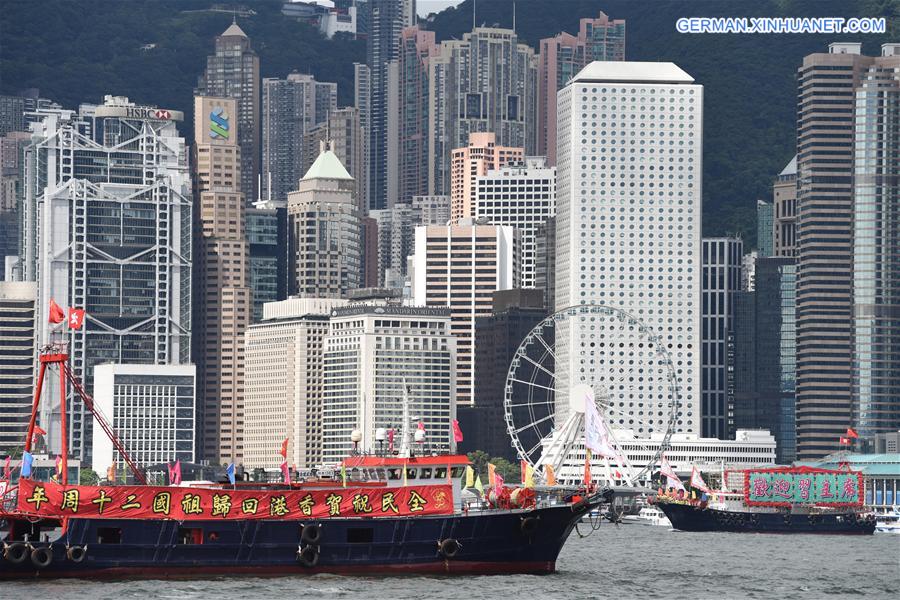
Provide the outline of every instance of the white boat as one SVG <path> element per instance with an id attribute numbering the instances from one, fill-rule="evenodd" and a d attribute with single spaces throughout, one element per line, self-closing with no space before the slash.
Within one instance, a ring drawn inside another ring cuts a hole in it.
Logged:
<path id="1" fill-rule="evenodd" d="M 876 532 L 900 534 L 900 510 L 897 506 L 893 506 L 891 512 L 876 514 Z"/>
<path id="2" fill-rule="evenodd" d="M 671 523 L 662 511 L 655 507 L 649 506 L 644 506 L 637 515 L 625 515 L 621 521 L 625 524 L 635 524 L 671 527 Z"/>

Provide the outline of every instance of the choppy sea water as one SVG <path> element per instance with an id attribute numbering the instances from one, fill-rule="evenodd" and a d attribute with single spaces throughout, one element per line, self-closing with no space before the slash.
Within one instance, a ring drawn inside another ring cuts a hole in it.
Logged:
<path id="1" fill-rule="evenodd" d="M 246 600 L 259 598 L 326 599 L 340 598 L 465 600 L 610 599 L 664 598 L 668 600 L 741 599 L 900 598 L 900 535 L 878 534 L 872 536 L 782 535 L 676 532 L 663 527 L 606 524 L 583 540 L 573 533 L 559 558 L 557 574 L 541 576 L 424 577 L 353 577 L 325 575 L 267 578 L 224 578 L 166 581 L 41 581 L 0 583 L 0 598 L 99 599 L 121 600 L 158 598 L 178 600 L 239 598 Z"/>

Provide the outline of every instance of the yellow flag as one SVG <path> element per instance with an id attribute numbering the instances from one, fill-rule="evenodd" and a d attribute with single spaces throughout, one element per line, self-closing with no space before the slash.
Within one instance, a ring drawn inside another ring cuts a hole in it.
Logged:
<path id="1" fill-rule="evenodd" d="M 526 464 L 525 469 L 525 475 L 524 488 L 535 488 L 534 475 L 534 469 L 530 464 Z"/>
<path id="2" fill-rule="evenodd" d="M 341 470 L 342 486 L 346 488 L 347 486 L 347 477 L 345 465 L 341 464 Z"/>
<path id="3" fill-rule="evenodd" d="M 484 496 L 484 488 L 482 482 L 480 478 L 480 475 L 478 475 L 475 480 L 474 485 L 473 487 L 478 491 L 480 496 Z"/>
<path id="4" fill-rule="evenodd" d="M 555 486 L 557 482 L 556 483 L 555 473 L 553 467 L 549 465 L 545 465 L 544 469 L 544 473 L 546 481 L 546 485 L 551 486 Z"/>
<path id="5" fill-rule="evenodd" d="M 692 489 L 691 492 L 691 499 L 696 499 L 696 494 L 695 490 Z"/>
<path id="6" fill-rule="evenodd" d="M 496 467 L 492 464 L 488 462 L 488 471 L 489 487 L 494 488 L 496 484 L 495 477 L 495 473 Z"/>
<path id="7" fill-rule="evenodd" d="M 470 466 L 466 466 L 466 480 L 465 487 L 470 488 L 474 487 L 475 476 L 474 469 Z"/>

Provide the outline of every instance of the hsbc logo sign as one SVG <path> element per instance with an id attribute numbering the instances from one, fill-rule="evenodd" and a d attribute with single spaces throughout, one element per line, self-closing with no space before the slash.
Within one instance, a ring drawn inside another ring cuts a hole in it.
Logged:
<path id="1" fill-rule="evenodd" d="M 155 112 L 155 114 L 156 118 L 162 120 L 168 120 L 171 118 L 171 114 L 168 110 L 158 109 Z"/>
<path id="2" fill-rule="evenodd" d="M 170 110 L 144 106 L 119 106 L 101 105 L 96 108 L 95 115 L 98 117 L 114 117 L 130 119 L 162 121 L 183 121 L 184 116 L 181 111 Z"/>

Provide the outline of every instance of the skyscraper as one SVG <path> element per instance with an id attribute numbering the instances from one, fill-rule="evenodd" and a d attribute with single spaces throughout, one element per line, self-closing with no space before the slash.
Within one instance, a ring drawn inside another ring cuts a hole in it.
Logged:
<path id="1" fill-rule="evenodd" d="M 451 186 L 450 158 L 452 150 L 467 146 L 470 133 L 487 132 L 495 133 L 497 146 L 524 148 L 525 155 L 535 155 L 536 143 L 537 61 L 532 48 L 520 42 L 514 30 L 477 27 L 461 39 L 441 42 L 438 54 L 429 58 L 429 194 L 449 194 Z"/>
<path id="2" fill-rule="evenodd" d="M 483 219 L 492 224 L 513 226 L 520 230 L 522 242 L 521 249 L 521 288 L 536 288 L 537 244 L 538 228 L 556 213 L 556 168 L 547 166 L 545 157 L 528 157 L 523 163 L 506 165 L 475 177 L 474 190 L 474 211 L 476 219 Z"/>
<path id="3" fill-rule="evenodd" d="M 399 446 L 405 432 L 411 442 L 414 422 L 403 423 L 403 402 L 408 402 L 408 415 L 418 417 L 426 431 L 426 452 L 451 450 L 454 446 L 451 423 L 456 417 L 456 339 L 450 332 L 450 319 L 446 308 L 359 305 L 333 309 L 324 348 L 323 455 L 324 462 L 333 463 L 343 460 L 351 450 L 351 432 L 356 428 L 362 435 L 359 450 L 375 450 L 375 431 L 380 428 L 396 430 L 395 445 Z"/>
<path id="4" fill-rule="evenodd" d="M 206 71 L 199 79 L 195 95 L 232 98 L 236 99 L 238 120 L 237 127 L 237 138 L 241 149 L 240 188 L 247 204 L 258 199 L 257 177 L 260 173 L 260 72 L 259 59 L 248 38 L 241 28 L 234 22 L 215 40 L 215 53 L 208 56 Z"/>
<path id="5" fill-rule="evenodd" d="M 774 220 L 773 227 L 773 256 L 783 256 L 792 257 L 796 256 L 797 178 L 797 157 L 795 156 L 777 176 L 773 185 Z"/>
<path id="6" fill-rule="evenodd" d="M 61 331 L 52 336 L 68 340 L 72 371 L 92 393 L 94 365 L 105 362 L 157 364 L 184 364 L 190 362 L 191 332 L 191 271 L 192 267 L 191 188 L 186 145 L 175 126 L 184 116 L 177 111 L 137 105 L 124 97 L 106 96 L 102 105 L 82 105 L 80 113 L 67 110 L 42 110 L 42 119 L 32 125 L 32 144 L 26 148 L 23 263 L 23 279 L 38 282 L 38 346 L 50 343 L 53 331 L 48 323 L 49 301 L 85 309 L 87 315 L 82 329 Z M 70 400 L 70 451 L 74 457 L 90 460 L 91 420 L 82 402 Z M 40 422 L 51 434 L 51 451 L 58 452 L 59 407 L 45 402 Z M 58 392 L 53 381 L 50 398 L 58 398 Z"/>
<path id="7" fill-rule="evenodd" d="M 397 199 L 401 202 L 409 202 L 414 195 L 424 195 L 428 193 L 428 97 L 429 91 L 428 68 L 428 58 L 438 52 L 434 33 L 413 26 L 404 29 L 399 40 L 398 64 L 399 118 L 399 190 Z"/>
<path id="8" fill-rule="evenodd" d="M 288 212 L 290 239 L 290 256 L 292 275 L 290 295 L 326 298 L 345 298 L 349 291 L 359 287 L 361 269 L 360 234 L 361 224 L 356 202 L 354 181 L 334 153 L 327 150 L 322 152 L 299 183 L 299 189 L 288 194 Z"/>
<path id="9" fill-rule="evenodd" d="M 15 131 L 0 137 L 0 280 L 3 279 L 2 267 L 5 257 L 16 257 L 19 253 L 22 214 L 23 204 L 24 165 L 23 156 L 24 149 L 31 141 L 30 134 L 22 131 Z"/>
<path id="10" fill-rule="evenodd" d="M 900 42 L 882 46 L 882 57 L 876 59 L 862 74 L 855 98 L 855 131 L 853 167 L 853 362 L 854 421 L 860 435 L 868 438 L 900 430 Z"/>
<path id="11" fill-rule="evenodd" d="M 362 151 L 365 176 L 364 186 L 358 184 L 358 190 L 365 193 L 360 196 L 359 203 L 368 209 L 371 205 L 371 183 L 369 178 L 371 171 L 369 151 L 370 140 L 371 96 L 371 71 L 366 64 L 354 63 L 354 106 L 359 114 L 360 127 L 363 131 Z"/>
<path id="12" fill-rule="evenodd" d="M 388 187 L 387 174 L 390 168 L 387 161 L 388 143 L 388 103 L 389 87 L 388 80 L 389 64 L 397 60 L 399 51 L 398 41 L 403 28 L 413 25 L 415 20 L 415 0 L 380 0 L 372 3 L 369 9 L 369 26 L 367 40 L 367 62 L 370 78 L 370 87 L 368 128 L 369 138 L 368 151 L 370 202 L 369 207 L 373 209 L 383 208 L 388 205 Z"/>
<path id="13" fill-rule="evenodd" d="M 277 451 L 284 438 L 289 440 L 287 462 L 300 467 L 316 467 L 322 463 L 322 418 L 324 375 L 323 348 L 331 310 L 346 304 L 342 299 L 292 298 L 265 305 L 262 320 L 248 328 L 246 334 L 246 373 L 244 463 L 246 467 L 276 469 L 282 460 Z"/>
<path id="14" fill-rule="evenodd" d="M 837 449 L 837 441 L 854 422 L 854 219 L 854 169 L 860 169 L 860 219 L 879 202 L 870 178 L 880 166 L 878 161 L 854 165 L 855 127 L 861 127 L 860 135 L 868 141 L 872 135 L 884 135 L 886 123 L 878 125 L 864 115 L 855 118 L 859 93 L 864 111 L 872 97 L 871 90 L 881 85 L 874 82 L 867 88 L 860 87 L 862 81 L 876 75 L 880 66 L 896 61 L 896 57 L 875 58 L 861 55 L 861 43 L 831 43 L 828 53 L 816 53 L 805 57 L 798 76 L 797 248 L 798 252 L 797 297 L 797 426 L 798 459 L 817 459 Z M 867 237 L 875 236 L 877 224 L 884 219 L 871 212 L 865 223 Z M 875 339 L 861 340 L 866 352 L 875 351 Z M 860 304 L 876 305 L 875 300 L 863 301 L 861 295 Z M 868 249 L 873 252 L 880 243 L 873 243 Z"/>
<path id="15" fill-rule="evenodd" d="M 402 289 L 407 275 L 407 258 L 414 253 L 414 231 L 417 221 L 415 211 L 409 203 L 398 203 L 388 209 L 370 211 L 370 216 L 377 221 L 378 241 L 378 259 L 379 287 Z"/>
<path id="16" fill-rule="evenodd" d="M 774 255 L 774 204 L 766 202 L 762 200 L 757 200 L 757 242 L 758 256 L 761 258 L 769 257 Z"/>
<path id="17" fill-rule="evenodd" d="M 583 69 L 558 95 L 556 309 L 592 302 L 628 311 L 660 337 L 673 360 L 681 391 L 681 410 L 676 423 L 677 430 L 700 433 L 700 270 L 702 155 L 702 87 L 673 63 L 593 62 Z M 566 332 L 556 328 L 557 390 L 566 390 L 580 381 L 577 369 L 592 367 L 575 356 L 584 343 L 601 342 L 605 331 L 590 332 L 588 339 L 561 339 Z M 557 421 L 568 416 L 568 396 L 557 391 Z M 666 420 L 650 418 L 651 426 L 663 428 Z M 653 360 L 649 355 L 634 357 L 638 362 Z M 659 382 L 643 381 L 653 389 Z M 671 398 L 662 398 L 662 404 L 667 406 Z"/>
<path id="18" fill-rule="evenodd" d="M 0 136 L 4 136 L 11 132 L 25 130 L 25 122 L 24 115 L 26 108 L 26 99 L 20 96 L 16 96 L 0 95 Z"/>
<path id="19" fill-rule="evenodd" d="M 312 157 L 304 156 L 303 137 L 314 126 L 325 123 L 330 112 L 336 109 L 337 87 L 335 83 L 318 82 L 312 75 L 292 73 L 285 79 L 265 78 L 262 84 L 262 166 L 260 199 L 286 201 L 288 192 L 295 190 L 300 179 L 305 172 L 303 164 L 311 164 L 318 152 Z"/>
<path id="20" fill-rule="evenodd" d="M 193 165 L 194 169 L 196 248 L 194 360 L 197 366 L 198 430 L 200 456 L 216 463 L 241 461 L 243 448 L 244 334 L 252 316 L 252 295 L 249 276 L 249 250 L 245 232 L 246 207 L 241 189 L 241 148 L 235 135 L 240 116 L 237 99 L 200 96 L 194 98 L 194 130 Z"/>
<path id="21" fill-rule="evenodd" d="M 10 455 L 20 447 L 26 436 L 34 391 L 34 370 L 36 349 L 36 305 L 37 287 L 35 282 L 0 282 L 0 311 L 4 317 L 0 321 L 0 353 L 4 357 L 0 363 L 0 420 L 4 424 L 0 431 L 0 453 Z"/>
<path id="22" fill-rule="evenodd" d="M 732 350 L 735 293 L 741 290 L 741 261 L 743 254 L 743 241 L 739 238 L 703 238 L 702 243 L 701 325 L 701 436 L 707 438 L 729 439 L 733 431 L 732 423 L 733 385 L 730 361 Z"/>
<path id="23" fill-rule="evenodd" d="M 366 188 L 367 174 L 364 151 L 365 140 L 364 131 L 360 124 L 360 111 L 352 106 L 330 110 L 327 120 L 309 130 L 304 142 L 302 174 L 306 173 L 324 148 L 333 151 L 355 182 L 355 194 L 357 206 L 362 214 L 369 209 L 364 200 L 367 194 Z M 292 189 L 297 189 L 296 181 Z"/>
<path id="24" fill-rule="evenodd" d="M 549 165 L 556 165 L 557 121 L 557 92 L 586 65 L 594 61 L 625 61 L 625 20 L 610 19 L 605 13 L 601 12 L 597 18 L 581 18 L 577 37 L 564 32 L 550 38 L 540 40 L 538 62 L 537 143 L 535 153 L 547 156 Z"/>
<path id="25" fill-rule="evenodd" d="M 475 181 L 477 176 L 486 174 L 491 169 L 497 169 L 509 163 L 519 163 L 524 161 L 525 151 L 520 147 L 507 147 L 496 144 L 496 136 L 492 131 L 482 133 L 471 133 L 465 146 L 453 149 L 451 156 L 451 175 L 450 186 L 451 218 L 453 222 L 458 222 L 462 219 L 470 219 L 475 217 Z"/>
<path id="26" fill-rule="evenodd" d="M 287 202 L 261 201 L 247 208 L 245 213 L 247 242 L 249 246 L 249 275 L 248 282 L 252 292 L 253 310 L 253 322 L 259 321 L 262 317 L 264 304 L 286 299 L 291 276 L 289 272 L 289 239 L 287 229 Z"/>
<path id="27" fill-rule="evenodd" d="M 480 224 L 468 220 L 456 225 L 417 227 L 415 233 L 415 255 L 413 261 L 413 297 L 415 306 L 445 307 L 450 309 L 452 333 L 457 337 L 457 402 L 460 406 L 472 404 L 474 379 L 474 324 L 477 317 L 491 315 L 493 291 L 519 287 L 521 240 L 519 231 L 512 227 Z"/>

